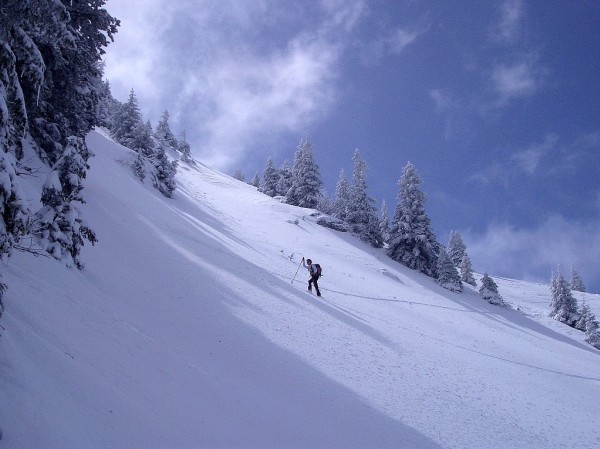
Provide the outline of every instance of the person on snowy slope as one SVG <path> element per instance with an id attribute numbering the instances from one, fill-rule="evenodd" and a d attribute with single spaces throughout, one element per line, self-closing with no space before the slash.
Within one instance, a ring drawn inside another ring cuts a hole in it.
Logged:
<path id="1" fill-rule="evenodd" d="M 308 284 L 308 291 L 312 291 L 312 285 L 314 284 L 315 289 L 318 297 L 322 296 L 321 295 L 318 285 L 318 280 L 321 275 L 320 268 L 318 264 L 313 264 L 311 259 L 306 259 L 306 264 L 303 256 L 302 261 L 304 268 L 308 269 L 310 277 Z"/>

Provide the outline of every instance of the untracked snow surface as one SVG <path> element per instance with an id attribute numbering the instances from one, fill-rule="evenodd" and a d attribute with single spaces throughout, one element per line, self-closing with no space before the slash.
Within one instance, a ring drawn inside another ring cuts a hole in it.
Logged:
<path id="1" fill-rule="evenodd" d="M 406 268 L 348 234 L 320 227 L 310 210 L 285 205 L 199 163 L 179 165 L 178 189 L 171 200 L 135 179 L 126 164 L 133 160 L 132 153 L 95 131 L 87 139 L 96 156 L 86 180 L 84 214 L 100 241 L 84 249 L 85 270 L 68 269 L 52 259 L 16 253 L 2 270 L 8 289 L 0 339 L 0 448 L 396 448 L 535 449 L 600 447 L 600 352 L 583 341 L 583 334 L 546 317 L 550 300 L 549 286 L 495 278 L 510 309 L 489 305 L 471 288 L 460 295 L 440 288 L 431 279 Z M 292 283 L 303 255 L 323 266 L 322 299 L 306 291 L 307 272 L 301 267 Z M 584 297 L 600 317 L 600 299 L 595 295 L 576 293 L 578 300 Z"/>

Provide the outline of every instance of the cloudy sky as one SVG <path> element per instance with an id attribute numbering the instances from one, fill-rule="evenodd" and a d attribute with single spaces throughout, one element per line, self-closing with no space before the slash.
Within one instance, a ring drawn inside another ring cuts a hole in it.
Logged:
<path id="1" fill-rule="evenodd" d="M 591 291 L 600 291 L 600 3 L 592 0 L 425 1 L 413 0 L 127 0 L 108 0 L 106 8 L 121 21 L 121 28 L 106 56 L 106 73 L 116 97 L 124 102 L 130 89 L 134 88 L 144 115 L 156 124 L 163 110 L 168 109 L 175 133 L 185 130 L 195 157 L 229 174 L 241 167 L 247 178 L 262 172 L 270 155 L 277 166 L 292 158 L 300 138 L 310 136 L 326 189 L 332 194 L 341 168 L 351 175 L 353 150 L 358 147 L 368 166 L 368 185 L 378 207 L 385 198 L 392 214 L 396 203 L 397 181 L 406 162 L 411 160 L 422 177 L 427 209 L 440 242 L 447 243 L 450 229 L 461 231 L 476 270 L 507 276 L 546 282 L 559 264 L 567 276 L 573 264 Z"/>

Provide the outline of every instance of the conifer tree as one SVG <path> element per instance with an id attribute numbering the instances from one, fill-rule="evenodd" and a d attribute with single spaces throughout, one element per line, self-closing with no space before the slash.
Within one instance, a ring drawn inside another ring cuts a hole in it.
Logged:
<path id="1" fill-rule="evenodd" d="M 578 329 L 584 331 L 586 336 L 585 340 L 590 344 L 600 350 L 600 326 L 594 314 L 587 303 L 583 301 L 580 312 L 580 317 L 575 326 Z"/>
<path id="2" fill-rule="evenodd" d="M 178 149 L 178 142 L 170 128 L 169 121 L 169 114 L 167 110 L 165 110 L 156 128 L 155 136 L 159 143 L 161 143 L 166 146 L 174 149 Z"/>
<path id="3" fill-rule="evenodd" d="M 129 96 L 128 101 L 119 108 L 113 118 L 113 126 L 111 129 L 111 134 L 117 142 L 126 147 L 131 149 L 135 149 L 135 130 L 141 125 L 143 125 L 142 118 L 139 108 L 137 98 L 133 89 L 131 89 Z"/>
<path id="4" fill-rule="evenodd" d="M 333 215 L 334 209 L 334 202 L 324 189 L 322 189 L 319 198 L 317 206 L 317 210 L 325 214 Z"/>
<path id="5" fill-rule="evenodd" d="M 156 146 L 152 136 L 152 127 L 149 120 L 144 124 L 141 120 L 136 124 L 132 130 L 131 135 L 128 141 L 129 148 L 146 157 L 151 158 L 155 155 L 156 150 Z"/>
<path id="6" fill-rule="evenodd" d="M 260 178 L 258 174 L 259 173 L 255 173 L 254 177 L 250 180 L 248 184 L 252 185 L 254 187 L 258 188 L 260 184 Z"/>
<path id="7" fill-rule="evenodd" d="M 586 324 L 588 320 L 591 313 L 592 313 L 590 308 L 586 301 L 582 299 L 582 303 L 578 313 L 578 318 L 573 327 L 580 330 L 585 331 L 586 329 Z"/>
<path id="8" fill-rule="evenodd" d="M 448 246 L 448 255 L 452 261 L 456 265 L 454 266 L 459 266 L 462 259 L 466 252 L 466 246 L 463 241 L 462 238 L 458 232 L 453 230 L 450 235 Z"/>
<path id="9" fill-rule="evenodd" d="M 438 244 L 430 225 L 430 220 L 424 209 L 425 196 L 419 188 L 421 181 L 413 165 L 409 162 L 404 168 L 402 175 L 398 183 L 399 188 L 397 205 L 391 226 L 389 247 L 387 253 L 391 258 L 411 268 L 421 272 L 431 277 L 436 277 Z"/>
<path id="10" fill-rule="evenodd" d="M 306 208 L 315 208 L 317 207 L 322 185 L 318 166 L 314 160 L 312 144 L 308 138 L 301 140 L 296 151 L 292 173 L 292 184 L 286 195 L 286 201 L 290 204 Z"/>
<path id="11" fill-rule="evenodd" d="M 113 97 L 111 90 L 109 81 L 100 80 L 98 90 L 98 103 L 96 112 L 97 120 L 97 126 L 100 126 L 110 130 L 113 125 L 113 118 L 122 104 Z"/>
<path id="12" fill-rule="evenodd" d="M 277 195 L 277 183 L 279 180 L 279 174 L 277 170 L 274 166 L 271 157 L 268 157 L 266 166 L 259 184 L 259 191 L 269 196 L 273 197 Z"/>
<path id="13" fill-rule="evenodd" d="M 438 276 L 436 280 L 437 283 L 444 288 L 456 292 L 463 292 L 463 286 L 459 275 L 454 264 L 443 247 L 440 247 L 437 263 L 437 268 Z"/>
<path id="14" fill-rule="evenodd" d="M 39 156 L 53 165 L 62 155 L 68 137 L 73 136 L 83 138 L 97 123 L 98 88 L 102 73 L 101 59 L 105 48 L 116 33 L 119 21 L 112 17 L 102 7 L 106 0 L 72 1 L 56 1 L 26 2 L 25 9 L 32 7 L 45 9 L 34 21 L 23 24 L 18 32 L 24 38 L 17 47 L 20 51 L 24 49 L 21 45 L 31 48 L 35 45 L 44 63 L 43 81 L 37 90 L 27 82 L 23 86 L 29 117 L 30 131 L 35 141 Z"/>
<path id="15" fill-rule="evenodd" d="M 282 164 L 278 171 L 279 177 L 277 182 L 276 187 L 277 196 L 285 196 L 291 187 L 292 183 L 292 170 L 287 159 Z"/>
<path id="16" fill-rule="evenodd" d="M 333 209 L 334 209 L 333 216 L 345 222 L 347 218 L 348 205 L 349 199 L 349 186 L 347 178 L 343 169 L 341 169 L 339 175 L 338 182 L 337 180 L 336 186 Z"/>
<path id="17" fill-rule="evenodd" d="M 79 258 L 80 251 L 85 239 L 94 244 L 96 240 L 95 233 L 85 224 L 78 208 L 75 203 L 84 203 L 81 193 L 83 187 L 82 182 L 89 167 L 87 161 L 91 155 L 81 138 L 70 137 L 62 156 L 53 167 L 44 185 L 42 195 L 42 203 L 44 207 L 36 213 L 32 232 L 39 246 L 57 260 L 63 260 L 68 267 L 74 265 L 79 269 L 83 268 L 83 264 Z"/>
<path id="18" fill-rule="evenodd" d="M 350 226 L 353 232 L 359 236 L 363 241 L 379 248 L 383 246 L 383 239 L 380 232 L 376 211 L 373 205 L 374 200 L 367 195 L 366 176 L 366 164 L 362 159 L 357 148 L 353 155 L 354 168 L 352 181 L 352 185 L 349 190 L 346 221 Z"/>
<path id="19" fill-rule="evenodd" d="M 460 273 L 460 277 L 462 281 L 473 286 L 477 285 L 474 277 L 472 269 L 471 260 L 466 252 L 463 256 L 458 268 Z"/>
<path id="20" fill-rule="evenodd" d="M 170 161 L 163 146 L 159 146 L 156 150 L 155 154 L 150 158 L 150 160 L 155 169 L 153 173 L 153 186 L 159 190 L 162 194 L 168 198 L 171 198 L 176 188 L 175 176 L 177 171 L 177 161 Z"/>
<path id="21" fill-rule="evenodd" d="M 245 177 L 241 169 L 238 168 L 234 173 L 233 178 L 243 182 L 246 182 Z"/>
<path id="22" fill-rule="evenodd" d="M 573 296 L 568 283 L 559 271 L 558 274 L 552 276 L 550 290 L 551 288 L 551 308 L 549 316 L 570 326 L 574 326 L 579 318 L 577 308 L 577 301 Z"/>
<path id="23" fill-rule="evenodd" d="M 379 226 L 380 232 L 384 242 L 388 242 L 389 240 L 390 233 L 389 216 L 387 204 L 384 199 L 382 202 L 380 218 L 379 222 Z"/>
<path id="24" fill-rule="evenodd" d="M 134 176 L 138 179 L 143 182 L 146 177 L 146 166 L 147 160 L 141 153 L 137 153 L 136 157 L 131 166 Z"/>
<path id="25" fill-rule="evenodd" d="M 498 291 L 498 286 L 490 276 L 485 272 L 481 280 L 482 284 L 479 290 L 482 297 L 491 304 L 503 306 L 505 305 L 504 301 Z"/>
<path id="26" fill-rule="evenodd" d="M 570 286 L 572 291 L 586 292 L 586 289 L 582 279 L 575 269 L 576 268 L 572 267 L 571 274 Z"/>
<path id="27" fill-rule="evenodd" d="M 190 144 L 187 142 L 185 129 L 182 133 L 182 135 L 178 141 L 178 151 L 182 154 L 181 159 L 185 162 L 190 163 L 188 162 L 192 162 L 191 149 Z"/>

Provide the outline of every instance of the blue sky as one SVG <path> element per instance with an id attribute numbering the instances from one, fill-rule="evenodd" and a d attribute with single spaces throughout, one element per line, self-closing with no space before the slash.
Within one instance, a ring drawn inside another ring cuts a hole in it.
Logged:
<path id="1" fill-rule="evenodd" d="M 327 190 L 332 193 L 341 168 L 351 175 L 353 150 L 358 147 L 368 166 L 368 186 L 379 207 L 384 198 L 393 214 L 399 177 L 406 162 L 411 161 L 420 173 L 427 199 L 426 208 L 440 242 L 447 243 L 450 230 L 456 229 L 463 235 L 476 270 L 503 276 L 546 282 L 559 264 L 567 275 L 573 264 L 590 290 L 600 292 L 600 48 L 600 1 L 441 1 L 311 0 L 304 1 L 164 0 L 108 0 L 107 9 L 123 23 L 106 56 L 106 73 L 116 97 L 124 101 L 133 86 L 145 116 L 156 124 L 163 110 L 169 110 L 174 131 L 185 130 L 196 157 L 228 173 L 242 167 L 248 178 L 263 170 L 268 156 L 279 166 L 285 158 L 291 161 L 299 139 L 310 136 Z"/>

